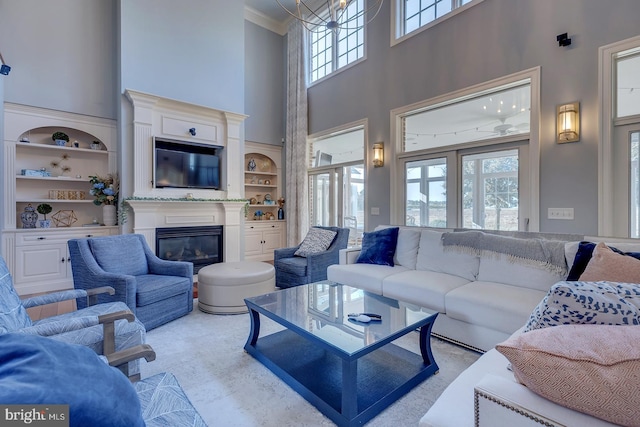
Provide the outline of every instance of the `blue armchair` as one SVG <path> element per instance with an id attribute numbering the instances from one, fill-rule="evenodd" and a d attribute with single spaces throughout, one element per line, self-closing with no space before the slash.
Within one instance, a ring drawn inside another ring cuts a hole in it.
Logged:
<path id="1" fill-rule="evenodd" d="M 94 305 L 83 309 L 34 321 L 32 321 L 25 309 L 46 304 L 75 299 L 86 300 L 94 291 L 74 290 L 56 292 L 21 300 L 13 286 L 12 279 L 4 259 L 0 256 L 0 335 L 14 333 L 43 336 L 59 341 L 86 346 L 99 355 L 127 349 L 144 343 L 146 339 L 146 332 L 143 324 L 133 316 L 126 305 L 120 302 Z M 128 366 L 128 375 L 134 377 L 139 374 L 139 361 L 133 361 Z"/>
<path id="2" fill-rule="evenodd" d="M 276 286 L 280 288 L 285 288 L 326 280 L 328 266 L 339 262 L 339 250 L 347 247 L 349 232 L 349 228 L 327 227 L 318 227 L 318 228 L 335 231 L 337 233 L 333 241 L 326 251 L 302 257 L 293 255 L 300 247 L 300 245 L 294 247 L 277 249 L 274 252 L 274 266 L 276 274 Z"/>
<path id="3" fill-rule="evenodd" d="M 123 301 L 148 330 L 150 330 L 189 313 L 193 310 L 193 263 L 187 262 L 162 260 L 153 253 L 147 244 L 144 236 L 137 234 L 120 235 L 78 239 L 73 239 L 68 241 L 75 289 L 86 289 L 109 285 L 115 289 L 115 296 L 98 296 L 98 302 Z M 86 303 L 82 300 L 78 300 L 78 307 L 82 308 Z"/>

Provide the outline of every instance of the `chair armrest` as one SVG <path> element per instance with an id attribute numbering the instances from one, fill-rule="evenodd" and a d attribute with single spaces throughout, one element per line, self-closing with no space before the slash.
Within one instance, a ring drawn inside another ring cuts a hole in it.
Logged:
<path id="1" fill-rule="evenodd" d="M 86 290 L 87 296 L 87 300 L 88 306 L 91 306 L 97 304 L 97 296 L 101 294 L 106 293 L 110 295 L 115 295 L 115 289 L 110 286 L 103 286 Z"/>
<path id="2" fill-rule="evenodd" d="M 361 246 L 351 247 L 344 249 L 340 249 L 339 260 L 339 264 L 352 264 L 356 263 L 356 261 L 361 251 Z"/>
<path id="3" fill-rule="evenodd" d="M 62 320 L 63 321 L 44 321 L 25 328 L 20 329 L 15 332 L 17 332 L 43 336 L 53 336 L 94 326 L 99 325 L 98 316 L 86 316 L 84 317 L 80 317 Z"/>
<path id="4" fill-rule="evenodd" d="M 87 291 L 80 289 L 72 289 L 74 290 L 69 290 L 54 292 L 43 295 L 32 297 L 26 298 L 20 301 L 24 308 L 30 308 L 48 304 L 60 302 L 85 297 L 87 296 Z"/>
<path id="5" fill-rule="evenodd" d="M 135 317 L 131 311 L 127 310 L 123 310 L 117 312 L 109 313 L 98 316 L 98 322 L 103 325 L 103 354 L 107 355 L 115 352 L 115 322 L 118 320 L 124 319 L 130 322 L 134 322 Z"/>
<path id="6" fill-rule="evenodd" d="M 298 245 L 298 246 L 286 248 L 282 248 L 276 249 L 274 251 L 274 261 L 284 258 L 289 258 L 293 257 L 295 252 L 299 249 L 300 245 Z"/>
<path id="7" fill-rule="evenodd" d="M 191 262 L 181 261 L 169 261 L 154 256 L 152 257 L 147 256 L 148 267 L 151 274 L 174 276 L 183 277 L 193 279 L 193 265 Z"/>
<path id="8" fill-rule="evenodd" d="M 105 355 L 107 361 L 110 366 L 119 367 L 126 364 L 131 361 L 143 358 L 148 362 L 154 361 L 156 357 L 156 353 L 150 345 L 146 344 L 141 344 L 120 351 Z"/>

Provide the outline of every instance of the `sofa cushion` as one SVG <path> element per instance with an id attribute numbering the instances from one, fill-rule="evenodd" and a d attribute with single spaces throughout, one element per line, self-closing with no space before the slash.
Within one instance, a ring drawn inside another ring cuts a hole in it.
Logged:
<path id="1" fill-rule="evenodd" d="M 554 284 L 546 295 L 533 310 L 525 327 L 524 331 L 543 328 L 565 324 L 594 324 L 617 325 L 640 325 L 640 287 L 636 284 L 630 284 L 611 282 L 576 282 L 564 281 Z"/>
<path id="2" fill-rule="evenodd" d="M 83 346 L 65 343 L 49 338 L 24 334 L 1 334 L 0 340 L 0 401 L 4 404 L 37 405 L 68 404 L 71 425 L 94 426 L 144 426 L 139 400 L 133 387 L 128 378 L 117 369 L 106 364 L 90 349 Z"/>
<path id="3" fill-rule="evenodd" d="M 328 267 L 327 272 L 327 276 L 328 280 L 347 285 L 363 289 L 382 295 L 383 293 L 382 283 L 384 278 L 394 274 L 408 270 L 406 267 L 398 266 L 391 267 L 387 266 L 367 264 L 351 264 L 345 265 L 339 264 L 335 264 Z"/>
<path id="4" fill-rule="evenodd" d="M 400 227 L 398 235 L 397 244 L 394 256 L 394 263 L 406 267 L 415 271 L 416 266 L 418 250 L 421 233 L 420 230 L 413 230 Z"/>
<path id="5" fill-rule="evenodd" d="M 112 273 L 130 275 L 134 276 L 148 273 L 148 266 L 143 245 L 139 238 L 135 235 L 129 234 L 130 235 L 110 236 L 107 238 L 91 238 L 88 242 L 95 259 L 103 270 Z"/>
<path id="6" fill-rule="evenodd" d="M 503 283 L 516 286 L 520 286 L 541 291 L 546 293 L 552 285 L 564 279 L 564 275 L 547 269 L 516 262 L 510 259 L 508 255 L 502 254 L 480 255 L 479 270 L 477 280 L 482 281 Z"/>
<path id="7" fill-rule="evenodd" d="M 426 270 L 451 274 L 464 278 L 470 281 L 476 280 L 478 274 L 479 264 L 479 259 L 477 256 L 453 252 L 452 251 L 444 252 L 441 240 L 443 233 L 429 230 L 423 230 L 421 234 L 416 265 L 416 270 Z"/>
<path id="8" fill-rule="evenodd" d="M 335 238 L 337 232 L 321 228 L 312 227 L 308 232 L 299 247 L 294 254 L 295 256 L 306 257 L 310 255 L 316 254 L 324 252 L 328 249 Z"/>
<path id="9" fill-rule="evenodd" d="M 445 313 L 445 295 L 450 291 L 465 284 L 470 283 L 467 279 L 454 275 L 438 272 L 409 270 L 388 276 L 382 280 L 382 294 L 388 297 L 415 304 L 433 310 Z"/>
<path id="10" fill-rule="evenodd" d="M 146 275 L 136 276 L 136 306 L 139 307 L 155 303 L 167 299 L 176 295 L 183 294 L 190 291 L 193 285 L 192 281 L 184 277 L 156 275 Z"/>
<path id="11" fill-rule="evenodd" d="M 579 242 L 569 242 L 565 244 L 565 257 L 570 270 L 566 280 L 574 281 L 579 280 L 581 275 L 591 258 L 592 254 L 597 242 L 583 241 Z M 640 243 L 622 242 L 604 242 L 615 252 L 622 253 L 636 258 L 640 258 Z"/>
<path id="12" fill-rule="evenodd" d="M 307 269 L 308 263 L 306 259 L 302 257 L 291 257 L 289 258 L 282 258 L 275 261 L 275 265 L 277 270 L 281 272 L 287 273 L 295 276 L 302 277 L 307 277 Z"/>
<path id="13" fill-rule="evenodd" d="M 544 296 L 544 292 L 532 289 L 519 287 L 493 282 L 485 282 L 475 281 L 459 287 L 450 291 L 445 298 L 446 313 L 448 317 L 507 333 L 513 333 L 515 329 L 526 322 L 531 311 Z"/>
<path id="14" fill-rule="evenodd" d="M 358 263 L 384 265 L 394 267 L 394 256 L 397 244 L 399 229 L 398 227 L 391 227 L 376 231 L 364 233 L 362 243 L 362 249 L 356 261 Z"/>
<path id="15" fill-rule="evenodd" d="M 640 346 L 636 345 L 640 338 L 640 328 L 625 326 L 587 325 L 565 325 L 533 331 L 509 339 L 495 347 L 511 362 L 515 378 L 537 394 L 566 407 L 621 425 L 637 425 L 640 418 L 640 376 Z"/>
<path id="16" fill-rule="evenodd" d="M 616 253 L 604 243 L 601 242 L 596 245 L 591 258 L 588 263 L 584 271 L 580 276 L 580 281 L 594 281 L 605 280 L 619 282 L 636 283 L 640 283 L 640 261 L 632 256 L 627 256 L 622 254 Z"/>

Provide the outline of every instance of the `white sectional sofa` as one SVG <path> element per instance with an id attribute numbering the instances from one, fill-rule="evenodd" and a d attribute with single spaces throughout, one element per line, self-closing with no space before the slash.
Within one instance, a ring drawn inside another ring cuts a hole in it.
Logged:
<path id="1" fill-rule="evenodd" d="M 566 268 L 564 272 L 543 268 L 535 263 L 520 262 L 506 254 L 492 251 L 469 252 L 444 249 L 442 234 L 454 231 L 409 227 L 400 227 L 393 267 L 389 266 L 356 263 L 360 248 L 349 248 L 342 251 L 339 265 L 329 266 L 328 279 L 415 304 L 440 313 L 433 328 L 434 334 L 486 353 L 451 383 L 420 421 L 420 427 L 519 426 L 610 426 L 615 425 L 589 415 L 566 408 L 542 397 L 516 381 L 512 372 L 508 369 L 509 361 L 493 347 L 498 344 L 521 333 L 533 310 L 556 282 L 564 280 L 577 252 L 579 240 L 600 241 L 604 239 L 577 235 L 552 235 L 537 233 L 516 233 L 515 238 L 545 238 L 564 241 L 563 245 Z M 617 239 L 615 245 L 625 251 L 640 251 L 640 243 L 629 239 Z"/>
<path id="2" fill-rule="evenodd" d="M 340 264 L 329 266 L 327 274 L 328 279 L 336 282 L 361 288 L 375 293 L 421 306 L 440 313 L 433 328 L 434 334 L 480 351 L 487 351 L 507 338 L 527 321 L 531 312 L 553 284 L 566 278 L 566 264 L 563 272 L 555 272 L 511 260 L 508 254 L 485 251 L 478 256 L 445 249 L 442 243 L 443 234 L 454 230 L 447 230 L 411 227 L 400 227 L 393 267 L 384 265 L 356 264 L 360 248 L 349 248 L 341 251 Z M 580 240 L 581 236 L 571 235 L 547 235 L 540 233 L 517 233 L 522 236 Z"/>

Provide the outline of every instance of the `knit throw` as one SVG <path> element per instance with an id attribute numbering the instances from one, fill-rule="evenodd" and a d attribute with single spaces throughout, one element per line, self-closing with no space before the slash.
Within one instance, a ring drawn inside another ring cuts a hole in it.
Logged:
<path id="1" fill-rule="evenodd" d="M 550 240 L 535 238 L 526 239 L 490 234 L 477 231 L 466 231 L 462 232 L 451 232 L 443 233 L 442 240 L 444 250 L 458 252 L 478 256 L 497 256 L 504 253 L 510 262 L 514 262 L 546 270 L 557 275 L 567 275 L 567 269 L 564 250 L 565 241 Z"/>

